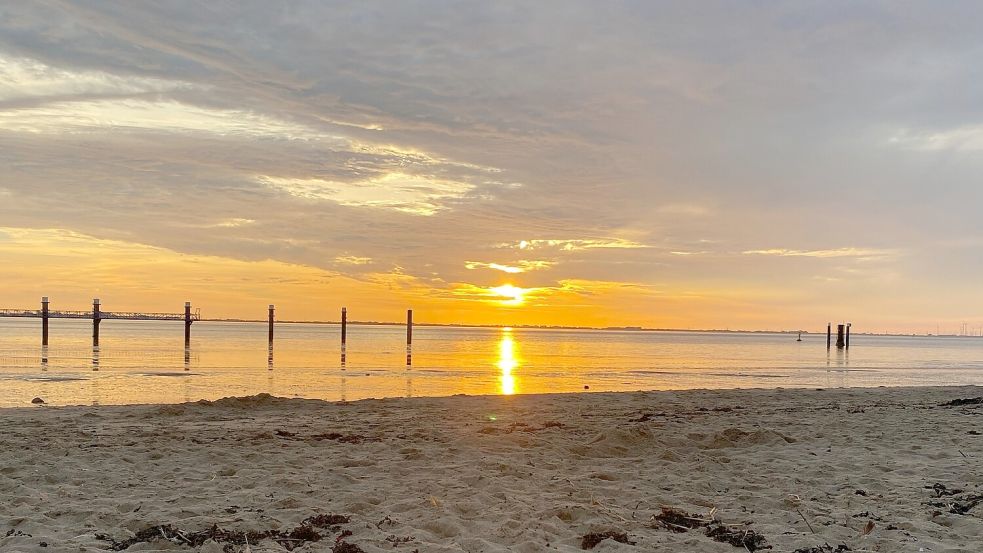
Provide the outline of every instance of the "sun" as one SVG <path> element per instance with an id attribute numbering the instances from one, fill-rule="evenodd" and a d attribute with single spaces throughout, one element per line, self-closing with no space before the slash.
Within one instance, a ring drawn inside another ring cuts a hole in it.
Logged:
<path id="1" fill-rule="evenodd" d="M 496 287 L 488 289 L 497 296 L 507 298 L 501 302 L 507 305 L 519 305 L 523 303 L 525 294 L 530 290 L 517 287 L 511 284 L 506 284 Z"/>

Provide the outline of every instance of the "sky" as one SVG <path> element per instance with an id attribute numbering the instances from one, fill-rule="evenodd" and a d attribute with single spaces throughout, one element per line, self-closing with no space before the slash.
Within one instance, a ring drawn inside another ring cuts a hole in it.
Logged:
<path id="1" fill-rule="evenodd" d="M 83 308 L 99 296 L 105 310 L 179 311 L 188 299 L 207 317 L 263 318 L 270 302 L 283 320 L 336 320 L 343 305 L 356 320 L 398 321 L 413 307 L 417 322 L 741 329 L 824 330 L 827 322 L 852 321 L 855 331 L 931 332 L 983 327 L 983 75 L 980 2 L 681 2 L 213 1 L 41 1 L 0 3 L 0 307 L 30 308 L 49 295 L 54 308 Z"/>

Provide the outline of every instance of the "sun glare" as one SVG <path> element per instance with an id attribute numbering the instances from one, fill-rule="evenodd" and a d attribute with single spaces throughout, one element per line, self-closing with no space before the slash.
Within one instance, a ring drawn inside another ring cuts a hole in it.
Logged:
<path id="1" fill-rule="evenodd" d="M 524 300 L 524 295 L 530 290 L 517 287 L 510 284 L 500 286 L 488 289 L 496 295 L 506 299 L 501 302 L 507 305 L 518 305 L 522 304 Z"/>

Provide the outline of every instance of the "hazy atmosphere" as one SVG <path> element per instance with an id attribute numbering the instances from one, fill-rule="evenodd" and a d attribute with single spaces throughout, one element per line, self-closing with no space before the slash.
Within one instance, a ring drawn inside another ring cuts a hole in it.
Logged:
<path id="1" fill-rule="evenodd" d="M 4 2 L 0 18 L 0 307 L 36 308 L 41 296 L 51 296 L 53 308 L 83 308 L 99 296 L 107 309 L 177 311 L 190 299 L 206 317 L 263 317 L 270 302 L 284 319 L 335 319 L 341 305 L 360 320 L 399 320 L 411 306 L 420 322 L 825 330 L 826 321 L 853 321 L 856 331 L 975 332 L 982 326 L 983 175 L 983 47 L 978 26 L 983 9 L 978 3 L 835 2 L 680 4 L 609 2 L 602 11 L 585 2 L 448 3 L 76 2 Z"/>

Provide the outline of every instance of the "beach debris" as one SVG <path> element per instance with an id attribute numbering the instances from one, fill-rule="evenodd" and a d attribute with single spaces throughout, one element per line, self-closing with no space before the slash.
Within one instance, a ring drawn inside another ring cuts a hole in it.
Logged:
<path id="1" fill-rule="evenodd" d="M 871 534 L 876 527 L 876 523 L 872 520 L 868 520 L 868 521 L 864 527 L 861 531 L 861 536 L 865 536 Z"/>
<path id="2" fill-rule="evenodd" d="M 307 518 L 302 521 L 301 525 L 311 526 L 321 528 L 328 528 L 339 525 L 350 523 L 350 517 L 348 516 L 335 514 L 319 514 Z"/>
<path id="3" fill-rule="evenodd" d="M 962 489 L 950 489 L 942 483 L 936 483 L 931 486 L 925 486 L 926 489 L 932 489 L 936 498 L 946 498 L 940 501 L 929 501 L 926 504 L 952 514 L 965 515 L 983 502 L 983 494 L 971 494 L 967 493 Z M 942 511 L 936 511 L 935 516 L 942 513 Z"/>
<path id="4" fill-rule="evenodd" d="M 835 548 L 827 543 L 820 546 L 801 548 L 797 549 L 792 553 L 842 553 L 852 551 L 846 544 L 839 544 Z"/>
<path id="5" fill-rule="evenodd" d="M 298 433 L 281 429 L 276 429 L 272 435 L 289 440 L 319 441 L 330 440 L 350 444 L 359 444 L 365 442 L 376 442 L 381 441 L 381 438 L 367 436 L 356 434 L 343 434 L 336 432 L 328 432 L 310 435 L 311 436 L 303 436 Z M 258 439 L 265 439 L 271 436 L 267 433 L 263 433 L 256 437 Z"/>
<path id="6" fill-rule="evenodd" d="M 954 407 L 971 405 L 978 406 L 983 406 L 983 396 L 980 397 L 956 399 L 946 402 L 940 404 L 940 406 L 945 407 Z"/>
<path id="7" fill-rule="evenodd" d="M 952 496 L 957 495 L 963 493 L 964 490 L 960 489 L 954 489 L 950 490 L 944 484 L 936 483 L 930 486 L 925 486 L 926 489 L 932 489 L 936 493 L 936 497 Z"/>
<path id="8" fill-rule="evenodd" d="M 45 404 L 45 400 L 39 397 L 34 397 L 31 401 L 32 404 L 38 404 L 36 405 Z"/>
<path id="9" fill-rule="evenodd" d="M 712 509 L 706 517 L 696 515 L 671 507 L 663 506 L 660 513 L 652 517 L 654 522 L 675 533 L 683 533 L 693 529 L 704 528 L 706 536 L 716 541 L 730 544 L 736 547 L 742 547 L 752 553 L 757 550 L 771 549 L 764 537 L 750 528 L 747 523 L 739 525 L 727 525 L 716 519 L 715 515 L 716 509 Z"/>
<path id="10" fill-rule="evenodd" d="M 676 533 L 683 533 L 689 530 L 704 527 L 713 522 L 713 518 L 704 518 L 700 516 L 691 514 L 671 507 L 663 506 L 659 514 L 653 516 L 653 520 L 663 526 L 670 531 Z"/>
<path id="11" fill-rule="evenodd" d="M 705 535 L 716 541 L 729 544 L 735 547 L 742 547 L 753 553 L 757 550 L 764 549 L 771 549 L 764 537 L 744 525 L 740 526 L 731 526 L 715 521 L 708 526 Z"/>
<path id="12" fill-rule="evenodd" d="M 635 545 L 636 542 L 630 541 L 627 533 L 611 530 L 600 532 L 593 532 L 583 535 L 581 543 L 581 548 L 585 550 L 589 550 L 594 548 L 601 542 L 608 539 L 621 543 L 631 545 Z"/>
<path id="13" fill-rule="evenodd" d="M 854 492 L 856 496 L 857 495 L 862 496 L 867 496 L 868 494 L 869 493 L 862 489 L 858 489 Z"/>
<path id="14" fill-rule="evenodd" d="M 376 442 L 382 440 L 378 438 L 373 438 L 361 435 L 353 434 L 344 435 L 336 432 L 332 432 L 328 433 L 325 433 L 313 435 L 310 439 L 317 441 L 327 440 L 331 440 L 349 444 L 359 444 L 363 442 Z"/>
<path id="15" fill-rule="evenodd" d="M 391 526 L 396 524 L 396 522 L 388 515 L 386 515 L 383 519 L 376 523 L 376 528 L 381 529 L 384 524 L 389 525 Z"/>
<path id="16" fill-rule="evenodd" d="M 510 434 L 514 432 L 537 432 L 553 428 L 564 428 L 563 423 L 553 420 L 549 421 L 545 421 L 542 426 L 536 427 L 524 422 L 519 421 L 511 423 L 504 428 L 493 426 L 487 426 L 478 430 L 478 434 Z"/>
<path id="17" fill-rule="evenodd" d="M 343 541 L 339 541 L 332 547 L 331 552 L 334 553 L 365 553 L 364 550 L 357 545 L 347 542 Z"/>
<path id="18" fill-rule="evenodd" d="M 394 534 L 386 537 L 385 541 L 393 544 L 394 547 L 407 543 L 414 541 L 415 538 L 412 536 L 403 536 L 401 537 Z"/>
<path id="19" fill-rule="evenodd" d="M 202 531 L 184 531 L 169 524 L 151 526 L 139 531 L 131 538 L 118 540 L 107 534 L 99 533 L 95 534 L 96 539 L 109 542 L 111 551 L 123 551 L 136 544 L 153 542 L 162 540 L 198 548 L 210 540 L 224 545 L 224 550 L 229 553 L 237 552 L 236 546 L 242 546 L 241 552 L 250 550 L 250 544 L 257 544 L 265 539 L 271 539 L 289 552 L 309 542 L 320 542 L 324 537 L 319 530 L 337 533 L 341 531 L 339 524 L 346 524 L 350 522 L 350 517 L 342 515 L 328 514 L 318 514 L 307 518 L 299 525 L 289 530 L 272 529 L 261 531 L 224 530 L 216 524 Z M 344 549 L 340 551 L 354 553 L 362 549 Z"/>

